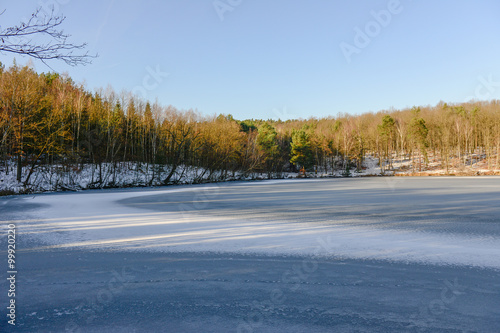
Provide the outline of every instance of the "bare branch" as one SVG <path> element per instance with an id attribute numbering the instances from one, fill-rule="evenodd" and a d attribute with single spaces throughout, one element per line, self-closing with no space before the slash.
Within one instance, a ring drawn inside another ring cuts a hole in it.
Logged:
<path id="1" fill-rule="evenodd" d="M 68 42 L 70 35 L 66 34 L 59 27 L 65 20 L 65 16 L 56 16 L 53 9 L 50 15 L 42 15 L 41 8 L 37 8 L 28 20 L 17 25 L 3 29 L 0 28 L 0 52 L 4 52 L 27 55 L 43 62 L 50 60 L 61 60 L 72 66 L 89 64 L 98 55 L 91 55 L 87 52 L 75 52 L 86 48 L 87 43 L 75 44 Z M 36 42 L 31 38 L 40 37 L 48 38 L 47 42 Z M 4 10 L 0 15 L 6 11 Z"/>

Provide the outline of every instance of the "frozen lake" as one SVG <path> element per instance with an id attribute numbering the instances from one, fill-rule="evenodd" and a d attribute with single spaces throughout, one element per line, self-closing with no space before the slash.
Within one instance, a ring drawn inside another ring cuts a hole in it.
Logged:
<path id="1" fill-rule="evenodd" d="M 500 177 L 441 178 L 374 178 L 245 182 L 146 189 L 93 191 L 0 198 L 0 221 L 15 223 L 18 234 L 18 331 L 26 331 L 137 332 L 163 331 L 246 332 L 403 331 L 493 331 L 500 323 Z M 6 242 L 4 237 L 1 242 L 4 263 Z M 7 283 L 2 281 L 0 288 L 7 290 Z M 2 307 L 8 303 L 2 298 Z"/>

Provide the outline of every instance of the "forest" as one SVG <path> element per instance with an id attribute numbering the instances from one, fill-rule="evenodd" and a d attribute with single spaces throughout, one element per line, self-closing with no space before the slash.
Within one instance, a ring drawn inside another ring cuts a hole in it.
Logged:
<path id="1" fill-rule="evenodd" d="M 430 161 L 438 161 L 439 167 L 448 173 L 452 169 L 469 167 L 481 160 L 488 170 L 500 170 L 500 100 L 474 101 L 458 104 L 439 103 L 435 106 L 422 106 L 399 110 L 394 109 L 355 115 L 346 113 L 331 117 L 289 120 L 236 120 L 229 114 L 206 116 L 194 110 L 181 110 L 142 99 L 127 92 L 117 93 L 111 88 L 90 92 L 67 76 L 54 73 L 36 73 L 31 67 L 14 65 L 0 68 L 0 179 L 13 174 L 18 184 L 26 189 L 34 188 L 37 181 L 34 176 L 42 169 L 58 176 L 52 180 L 61 188 L 82 170 L 90 168 L 92 176 L 88 188 L 117 187 L 116 174 L 124 168 L 143 175 L 142 186 L 179 183 L 190 169 L 197 171 L 191 182 L 200 182 L 232 179 L 236 176 L 262 174 L 269 178 L 281 178 L 285 172 L 295 172 L 303 168 L 309 172 L 331 173 L 340 170 L 347 175 L 362 169 L 364 159 L 369 156 L 378 160 L 382 173 L 390 173 L 394 168 L 394 161 L 408 161 L 412 172 L 427 170 Z"/>

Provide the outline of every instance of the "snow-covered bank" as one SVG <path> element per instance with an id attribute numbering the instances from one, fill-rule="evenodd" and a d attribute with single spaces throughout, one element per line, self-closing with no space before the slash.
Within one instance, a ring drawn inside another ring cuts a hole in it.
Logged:
<path id="1" fill-rule="evenodd" d="M 183 165 L 177 166 L 167 182 L 166 177 L 173 169 L 169 166 L 134 163 L 103 163 L 99 166 L 92 164 L 85 164 L 78 167 L 66 167 L 59 165 L 46 165 L 36 168 L 30 178 L 29 182 L 25 184 L 16 180 L 15 166 L 12 162 L 8 167 L 8 173 L 5 167 L 0 167 L 0 195 L 13 194 L 70 191 L 77 191 L 91 189 L 142 187 L 155 187 L 169 185 L 211 183 L 233 181 L 282 179 L 291 179 L 299 177 L 299 173 L 285 172 L 272 174 L 255 172 L 246 173 L 242 172 L 229 172 L 218 170 L 212 171 L 198 167 Z M 436 176 L 459 175 L 463 176 L 482 175 L 500 175 L 500 170 L 490 170 L 482 166 L 472 169 L 451 169 L 447 171 L 439 168 L 437 162 L 431 163 L 428 168 L 421 172 L 417 172 L 411 169 L 411 160 L 396 161 L 392 163 L 393 169 L 381 171 L 378 158 L 370 155 L 364 159 L 361 170 L 352 169 L 346 174 L 345 170 L 321 170 L 306 172 L 306 178 L 329 178 L 352 177 L 385 176 Z M 22 179 L 26 179 L 29 172 L 28 168 L 23 169 Z"/>
<path id="2" fill-rule="evenodd" d="M 382 179 L 359 180 L 356 185 L 341 179 L 321 181 L 268 181 L 256 183 L 212 184 L 202 186 L 155 190 L 112 191 L 39 195 L 11 199 L 41 206 L 31 212 L 13 212 L 21 237 L 42 241 L 46 244 L 39 249 L 54 247 L 143 251 L 190 252 L 225 252 L 249 254 L 330 256 L 352 258 L 384 259 L 407 262 L 466 265 L 500 268 L 500 237 L 496 234 L 486 235 L 475 232 L 472 221 L 470 233 L 440 233 L 417 229 L 378 228 L 353 220 L 347 223 L 338 216 L 320 223 L 308 221 L 308 209 L 304 209 L 302 222 L 265 219 L 266 215 L 254 218 L 222 209 L 220 214 L 204 214 L 204 209 L 214 208 L 219 193 L 230 191 L 233 202 L 227 205 L 244 204 L 256 200 L 272 209 L 276 201 L 280 207 L 300 207 L 300 202 L 280 202 L 280 192 L 284 190 L 307 194 L 314 202 L 318 200 L 332 200 L 341 188 L 348 186 L 347 191 L 367 191 L 373 188 L 393 194 Z M 424 190 L 430 184 L 419 182 L 397 183 L 398 189 L 413 190 L 415 186 Z M 415 197 L 411 194 L 397 194 L 399 202 L 411 204 Z M 439 189 L 443 196 L 457 192 L 455 187 Z M 192 200 L 187 201 L 181 196 L 182 192 L 192 192 Z M 265 193 L 269 196 L 264 202 L 260 193 Z M 497 178 L 483 179 L 488 182 L 497 182 Z M 492 187 L 490 195 L 499 195 Z M 148 209 L 160 206 L 164 211 Z M 428 205 L 435 207 L 430 196 Z M 372 204 L 361 197 L 363 204 Z M 10 199 L 4 198 L 7 207 Z M 497 219 L 491 224 L 496 227 Z M 286 183 L 286 189 L 280 187 Z M 127 199 L 129 204 L 122 204 Z"/>
<path id="3" fill-rule="evenodd" d="M 209 183 L 242 180 L 289 179 L 298 177 L 298 173 L 286 172 L 275 174 L 252 172 L 248 173 L 238 172 L 228 172 L 219 170 L 211 171 L 204 168 L 182 165 L 176 167 L 170 179 L 165 183 L 166 176 L 171 172 L 172 168 L 168 166 L 158 165 L 149 165 L 137 163 L 103 163 L 99 166 L 92 164 L 85 164 L 78 167 L 70 167 L 58 165 L 45 165 L 37 167 L 31 175 L 27 184 L 16 180 L 15 166 L 12 162 L 7 168 L 0 168 L 0 194 L 36 193 L 66 191 L 77 191 L 87 189 L 141 187 L 161 186 L 173 184 L 190 184 Z M 380 174 L 380 170 L 375 159 L 370 158 L 365 161 L 365 169 L 360 172 L 353 171 L 349 176 L 353 177 Z M 344 177 L 344 170 L 330 170 L 327 172 L 323 171 L 306 173 L 308 178 Z M 24 167 L 22 175 L 23 180 L 27 179 L 29 169 Z"/>
<path id="4" fill-rule="evenodd" d="M 243 180 L 268 179 L 267 174 L 252 173 L 246 174 L 239 172 L 210 171 L 203 168 L 181 165 L 176 168 L 168 182 L 164 180 L 173 168 L 166 166 L 140 164 L 136 163 L 103 163 L 100 167 L 92 164 L 86 164 L 77 168 L 64 167 L 59 165 L 51 166 L 41 166 L 35 169 L 27 184 L 17 181 L 14 167 L 10 165 L 10 171 L 7 175 L 3 169 L 0 175 L 0 192 L 7 194 L 52 192 L 63 191 L 77 191 L 87 189 L 140 187 L 162 186 L 173 184 L 191 184 Z M 285 178 L 293 178 L 293 174 L 287 173 L 279 176 Z M 25 168 L 22 175 L 22 179 L 26 179 L 29 171 Z"/>

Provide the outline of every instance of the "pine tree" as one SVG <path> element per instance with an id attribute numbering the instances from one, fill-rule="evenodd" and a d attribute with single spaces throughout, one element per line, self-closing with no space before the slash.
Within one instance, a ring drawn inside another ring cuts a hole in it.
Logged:
<path id="1" fill-rule="evenodd" d="M 428 143 L 427 138 L 429 132 L 424 119 L 420 117 L 420 112 L 421 112 L 420 108 L 413 108 L 412 111 L 415 114 L 411 121 L 410 126 L 410 134 L 411 138 L 418 149 L 419 153 L 419 161 L 422 154 L 423 154 L 426 165 L 429 162 L 427 152 Z M 421 172 L 421 161 L 419 164 L 419 169 Z"/>
<path id="2" fill-rule="evenodd" d="M 297 130 L 293 130 L 292 134 L 291 151 L 291 157 L 290 162 L 295 165 L 304 167 L 307 170 L 311 168 L 314 164 L 313 154 L 311 148 L 310 142 L 310 138 L 304 127 L 303 129 Z"/>

